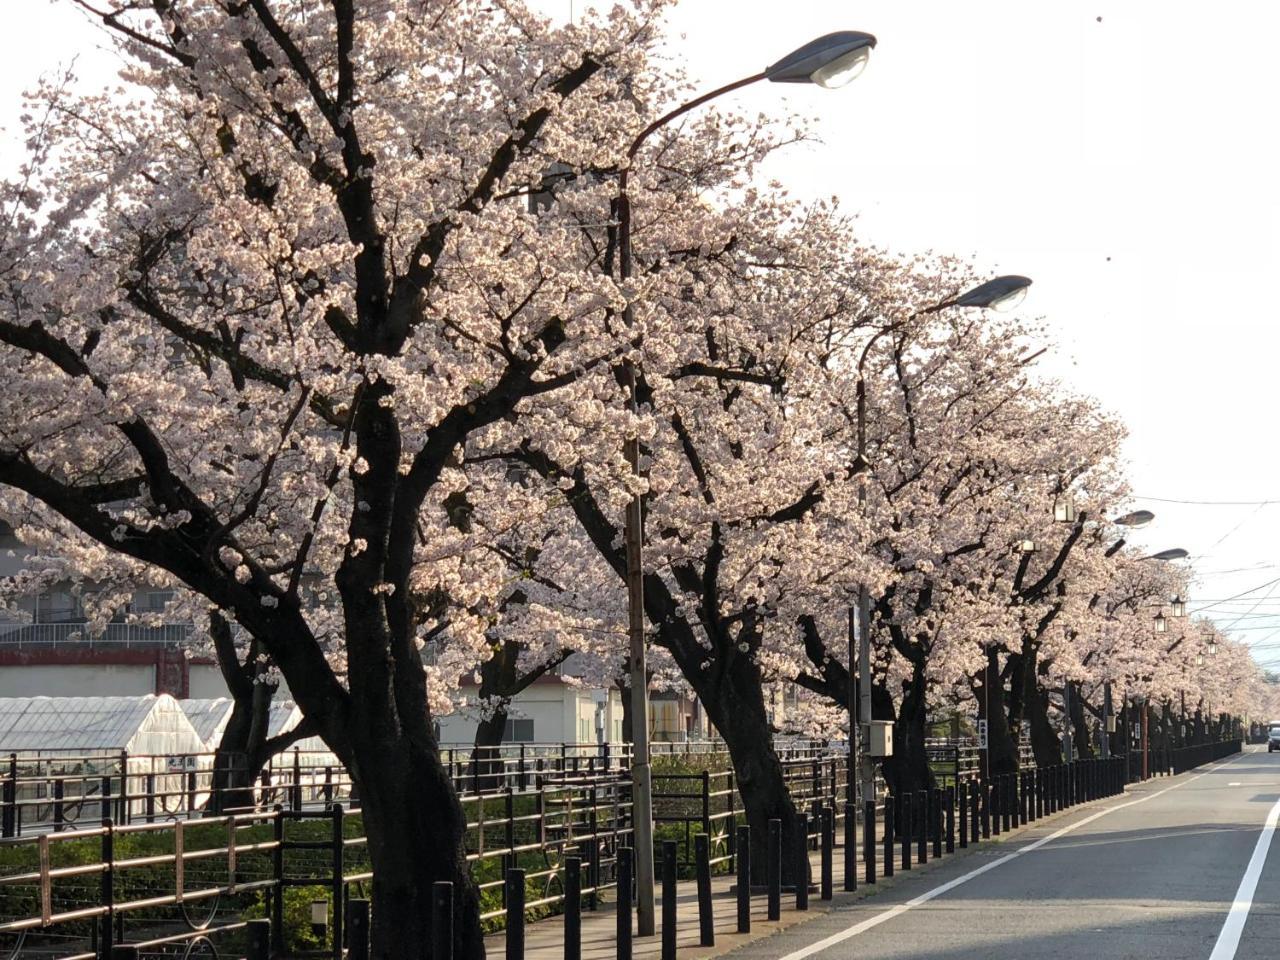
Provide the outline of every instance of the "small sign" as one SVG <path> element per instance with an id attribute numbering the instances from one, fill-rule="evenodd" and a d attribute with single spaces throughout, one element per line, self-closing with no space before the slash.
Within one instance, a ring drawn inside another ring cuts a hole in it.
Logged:
<path id="1" fill-rule="evenodd" d="M 983 750 L 988 749 L 988 721 L 985 719 L 978 719 L 978 749 Z"/>
<path id="2" fill-rule="evenodd" d="M 166 758 L 167 772 L 172 774 L 195 770 L 196 768 L 196 757 L 192 756 L 171 756 Z"/>

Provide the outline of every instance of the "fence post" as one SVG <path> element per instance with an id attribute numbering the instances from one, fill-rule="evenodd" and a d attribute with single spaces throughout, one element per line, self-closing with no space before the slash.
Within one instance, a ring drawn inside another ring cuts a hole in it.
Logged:
<path id="1" fill-rule="evenodd" d="M 2 819 L 3 827 L 0 831 L 6 839 L 16 836 L 17 819 L 16 815 L 17 789 L 17 758 L 16 753 L 11 753 L 9 757 L 9 772 L 3 788 L 3 814 Z"/>
<path id="2" fill-rule="evenodd" d="M 864 805 L 863 840 L 865 875 L 865 882 L 870 885 L 876 883 L 876 859 L 875 812 L 875 800 L 865 800 Z M 856 849 L 846 850 L 846 857 L 852 860 L 856 868 Z M 856 889 L 856 871 L 855 869 L 853 886 L 846 889 Z"/>
<path id="3" fill-rule="evenodd" d="M 122 750 L 119 757 L 120 767 L 120 784 L 118 806 L 116 817 L 116 823 L 128 825 L 131 821 L 131 813 L 129 803 L 128 764 L 129 756 L 128 751 Z"/>
<path id="4" fill-rule="evenodd" d="M 999 792 L 997 786 L 997 779 L 993 778 L 991 782 L 985 785 L 983 789 L 983 840 L 991 836 L 999 836 L 1000 832 L 999 805 Z"/>
<path id="5" fill-rule="evenodd" d="M 661 935 L 661 960 L 677 960 L 677 927 L 678 921 L 677 906 L 677 841 L 662 841 L 662 892 Z"/>
<path id="6" fill-rule="evenodd" d="M 285 838 L 283 808 L 277 804 L 274 808 L 273 832 L 272 869 L 274 884 L 271 897 L 271 932 L 273 954 L 282 954 L 284 950 L 284 836 Z"/>
<path id="7" fill-rule="evenodd" d="M 525 960 L 525 872 L 518 867 L 507 870 L 506 896 L 507 904 L 507 960 Z"/>
<path id="8" fill-rule="evenodd" d="M 364 899 L 355 899 L 347 901 L 345 925 L 348 949 L 345 960 L 369 960 L 370 940 L 370 902 Z M 266 960 L 266 954 L 262 960 Z"/>
<path id="9" fill-rule="evenodd" d="M 270 960 L 271 950 L 271 928 L 270 921 L 265 919 L 256 919 L 247 922 L 247 960 Z M 367 942 L 364 953 L 357 953 L 354 949 L 349 955 L 349 960 L 368 960 Z"/>
<path id="10" fill-rule="evenodd" d="M 334 918 L 332 935 L 334 960 L 342 960 L 344 939 L 343 932 L 345 913 L 344 907 L 345 891 L 344 809 L 342 804 L 334 804 L 331 809 L 332 868 L 331 891 Z"/>
<path id="11" fill-rule="evenodd" d="M 747 824 L 737 828 L 736 855 L 737 887 L 736 891 L 737 907 L 737 933 L 749 933 L 751 929 L 751 873 L 750 828 Z"/>
<path id="12" fill-rule="evenodd" d="M 957 793 L 959 828 L 959 847 L 965 850 L 968 846 L 968 785 L 961 783 L 957 783 Z"/>
<path id="13" fill-rule="evenodd" d="M 622 847 L 617 850 L 617 896 L 618 900 L 616 920 L 617 960 L 632 960 L 632 931 L 633 863 L 633 852 L 631 847 Z M 521 933 L 520 942 L 521 954 L 513 956 L 509 951 L 506 960 L 523 960 L 523 871 L 511 871 L 520 873 L 521 891 Z M 510 907 L 507 914 L 510 918 Z"/>
<path id="14" fill-rule="evenodd" d="M 699 918 L 700 946 L 713 946 L 715 942 L 710 863 L 710 847 L 708 834 L 703 833 L 695 836 L 695 861 L 697 894 Z"/>
<path id="15" fill-rule="evenodd" d="M 563 922 L 564 960 L 581 960 L 581 858 L 577 856 L 566 856 L 563 863 L 564 877 L 564 917 Z"/>
<path id="16" fill-rule="evenodd" d="M 975 780 L 968 785 L 970 808 L 970 840 L 975 845 L 979 844 L 981 837 L 980 823 L 981 817 L 980 811 L 981 787 L 979 782 Z"/>
<path id="17" fill-rule="evenodd" d="M 111 817 L 103 818 L 100 856 L 104 867 L 101 882 L 101 904 L 107 912 L 100 918 L 99 931 L 99 951 L 102 956 L 110 956 L 114 940 L 114 880 L 115 876 L 114 857 L 114 826 Z"/>
<path id="18" fill-rule="evenodd" d="M 452 881 L 434 881 L 432 889 L 431 925 L 432 960 L 453 960 L 454 933 L 453 928 L 453 904 L 454 894 Z"/>
<path id="19" fill-rule="evenodd" d="M 767 855 L 767 917 L 771 922 L 780 920 L 781 902 L 781 881 L 782 839 L 781 820 L 775 818 L 768 820 Z"/>
<path id="20" fill-rule="evenodd" d="M 883 876 L 891 879 L 894 875 L 894 839 L 895 825 L 894 812 L 895 808 L 893 797 L 886 795 L 884 802 L 883 869 Z M 872 804 L 875 802 L 870 800 L 866 803 Z M 872 862 L 870 857 L 868 863 Z"/>

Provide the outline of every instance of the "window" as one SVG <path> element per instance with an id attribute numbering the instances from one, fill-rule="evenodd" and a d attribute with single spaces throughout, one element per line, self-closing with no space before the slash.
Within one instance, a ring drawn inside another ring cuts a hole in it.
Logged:
<path id="1" fill-rule="evenodd" d="M 506 722 L 502 739 L 507 742 L 534 742 L 534 721 L 530 719 L 517 719 L 509 718 Z"/>

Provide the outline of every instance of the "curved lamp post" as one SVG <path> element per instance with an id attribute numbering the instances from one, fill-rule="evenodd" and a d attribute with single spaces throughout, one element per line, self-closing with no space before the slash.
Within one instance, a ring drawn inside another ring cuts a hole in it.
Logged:
<path id="1" fill-rule="evenodd" d="M 1032 281 L 1023 276 L 1007 275 L 984 282 L 960 294 L 914 312 L 904 319 L 881 328 L 867 341 L 858 360 L 856 371 L 856 409 L 857 453 L 855 463 L 858 471 L 867 470 L 869 465 L 866 454 L 866 404 L 865 365 L 872 349 L 881 337 L 901 329 L 922 316 L 938 313 L 950 307 L 997 308 L 1024 296 Z M 867 731 L 868 739 L 872 717 L 869 592 L 864 584 L 859 584 L 856 608 L 856 637 L 854 627 L 854 610 L 850 610 L 850 625 L 848 647 L 849 673 L 850 748 L 852 752 L 859 731 Z M 863 802 L 874 797 L 874 764 L 864 750 L 859 766 Z M 866 490 L 862 482 L 858 491 L 860 513 L 865 514 Z M 853 722 L 856 698 L 858 723 Z"/>
<path id="2" fill-rule="evenodd" d="M 625 536 L 633 748 L 632 756 L 634 845 L 638 931 L 640 936 L 652 936 L 655 932 L 652 796 L 648 735 L 647 669 L 644 631 L 642 546 L 643 538 L 642 499 L 634 493 L 625 512 Z M 793 51 L 763 71 L 718 88 L 677 107 L 646 126 L 627 149 L 626 163 L 620 174 L 616 210 L 618 229 L 619 272 L 623 283 L 632 276 L 632 215 L 628 190 L 630 167 L 647 137 L 679 117 L 717 97 L 762 80 L 783 83 L 812 83 L 831 90 L 852 81 L 865 67 L 877 38 L 867 33 L 844 31 L 825 35 Z M 635 367 L 629 359 L 623 365 L 623 385 L 628 394 L 628 407 L 633 414 L 637 412 Z M 632 477 L 639 477 L 639 438 L 628 438 L 624 452 Z M 622 316 L 627 327 L 634 326 L 634 308 L 628 299 Z"/>

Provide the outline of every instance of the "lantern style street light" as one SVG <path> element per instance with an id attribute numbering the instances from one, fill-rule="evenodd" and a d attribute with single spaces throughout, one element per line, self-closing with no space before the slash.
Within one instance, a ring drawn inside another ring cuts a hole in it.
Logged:
<path id="1" fill-rule="evenodd" d="M 1154 619 L 1154 629 L 1157 634 L 1163 634 L 1167 632 L 1168 628 L 1168 623 L 1162 611 L 1157 613 Z"/>
<path id="2" fill-rule="evenodd" d="M 648 743 L 649 712 L 644 624 L 642 553 L 643 533 L 642 499 L 638 492 L 632 495 L 625 514 L 625 540 L 633 746 L 633 812 L 638 934 L 651 937 L 655 932 L 652 788 Z M 781 83 L 811 83 L 831 90 L 852 81 L 864 69 L 877 38 L 865 32 L 843 31 L 825 35 L 797 49 L 763 71 L 718 88 L 677 107 L 646 126 L 627 149 L 626 162 L 619 176 L 616 204 L 620 279 L 625 283 L 633 274 L 631 205 L 628 191 L 630 167 L 646 139 L 670 122 L 712 99 L 762 80 Z M 622 380 L 630 412 L 637 413 L 635 365 L 628 359 L 623 363 Z M 624 452 L 632 477 L 640 478 L 640 454 L 639 437 L 627 438 Z M 628 298 L 623 314 L 625 326 L 634 326 L 634 307 Z"/>
<path id="3" fill-rule="evenodd" d="M 1055 500 L 1054 509 L 1054 521 L 1060 523 L 1074 523 L 1077 515 L 1076 508 L 1073 498 L 1067 493 Z"/>
<path id="4" fill-rule="evenodd" d="M 1185 616 L 1185 603 L 1179 594 L 1170 600 L 1170 615 L 1174 618 L 1181 618 Z"/>

